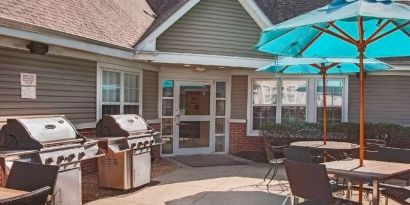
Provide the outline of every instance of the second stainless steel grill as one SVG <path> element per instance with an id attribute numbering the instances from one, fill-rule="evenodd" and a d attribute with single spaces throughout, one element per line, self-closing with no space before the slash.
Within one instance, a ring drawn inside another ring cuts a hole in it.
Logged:
<path id="1" fill-rule="evenodd" d="M 99 139 L 99 146 L 105 150 L 106 150 L 106 156 L 99 159 L 99 182 L 102 187 L 122 189 L 128 189 L 138 187 L 146 184 L 150 182 L 151 164 L 151 147 L 161 143 L 160 133 L 148 126 L 144 119 L 137 115 L 105 115 L 97 124 L 97 136 Z"/>

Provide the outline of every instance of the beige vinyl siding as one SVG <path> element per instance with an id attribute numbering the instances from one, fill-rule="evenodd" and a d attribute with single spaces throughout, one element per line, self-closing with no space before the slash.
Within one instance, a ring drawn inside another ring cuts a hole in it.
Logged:
<path id="1" fill-rule="evenodd" d="M 64 114 L 75 123 L 96 122 L 96 62 L 74 59 L 30 54 L 25 52 L 2 49 L 0 49 L 0 116 L 28 115 L 41 115 Z M 37 76 L 37 99 L 21 99 L 20 82 L 20 73 L 35 73 Z"/>
<path id="2" fill-rule="evenodd" d="M 234 75 L 232 76 L 231 97 L 231 119 L 247 119 L 247 109 L 248 87 L 248 76 L 246 75 Z"/>
<path id="3" fill-rule="evenodd" d="M 143 72 L 143 117 L 146 119 L 158 119 L 158 72 L 155 71 L 145 70 Z"/>
<path id="4" fill-rule="evenodd" d="M 202 0 L 196 5 L 157 39 L 157 47 L 158 51 L 202 54 L 247 57 L 270 58 L 271 56 L 256 52 L 253 48 L 258 41 L 259 35 L 261 29 L 237 0 Z"/>
<path id="5" fill-rule="evenodd" d="M 380 76 L 370 75 L 365 77 L 365 114 L 367 122 L 383 122 L 405 124 L 410 125 L 410 94 L 409 90 L 410 86 L 410 76 Z M 358 78 L 352 75 L 349 79 L 349 121 L 358 121 L 359 117 L 359 85 Z"/>

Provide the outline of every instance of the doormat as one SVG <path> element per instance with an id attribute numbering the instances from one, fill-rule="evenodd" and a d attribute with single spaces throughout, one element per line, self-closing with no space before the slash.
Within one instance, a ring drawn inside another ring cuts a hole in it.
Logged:
<path id="1" fill-rule="evenodd" d="M 174 156 L 173 159 L 182 163 L 188 165 L 192 167 L 203 167 L 222 166 L 241 165 L 245 165 L 249 164 L 245 161 L 239 161 L 223 155 L 193 155 L 189 156 Z"/>

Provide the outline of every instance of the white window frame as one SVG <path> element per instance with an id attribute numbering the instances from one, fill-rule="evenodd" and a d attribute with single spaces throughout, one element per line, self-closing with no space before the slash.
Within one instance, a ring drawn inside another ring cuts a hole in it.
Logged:
<path id="1" fill-rule="evenodd" d="M 282 84 L 282 80 L 306 80 L 308 92 L 306 102 L 306 122 L 316 122 L 317 117 L 316 114 L 316 98 L 317 94 L 316 85 L 316 80 L 320 80 L 322 76 L 306 75 L 282 75 L 278 77 L 272 77 L 267 79 L 265 75 L 258 74 L 248 75 L 248 86 L 247 109 L 247 136 L 260 136 L 259 130 L 252 130 L 253 124 L 253 82 L 256 80 L 277 80 L 277 88 L 281 88 Z M 342 122 L 348 122 L 348 97 L 349 77 L 344 75 L 336 75 L 334 76 L 327 76 L 327 79 L 342 79 L 344 82 L 342 112 Z M 276 105 L 276 123 L 281 124 L 281 116 L 282 100 L 281 102 L 282 93 L 281 89 L 278 89 L 278 97 Z"/>
<path id="2" fill-rule="evenodd" d="M 274 106 L 276 110 L 276 123 L 278 123 L 278 117 L 280 117 L 278 107 L 278 103 L 281 98 L 279 95 L 280 95 L 278 87 L 279 85 L 279 80 L 272 78 L 254 78 L 250 80 L 248 80 L 248 81 L 250 85 L 247 87 L 249 88 L 248 93 L 248 105 L 250 105 L 248 109 L 248 133 L 259 133 L 259 131 L 257 130 L 253 130 L 253 110 L 254 106 L 258 106 L 261 107 L 265 106 L 267 107 Z M 253 86 L 255 81 L 275 81 L 276 85 L 277 93 L 277 97 L 276 101 L 277 103 L 273 105 L 261 104 L 254 104 L 253 101 Z"/>
<path id="3" fill-rule="evenodd" d="M 334 77 L 332 78 L 328 78 L 325 80 L 342 80 L 343 84 L 342 103 L 341 110 L 342 108 L 341 118 L 342 116 L 341 122 L 348 122 L 348 105 L 347 107 L 348 101 L 348 96 L 347 98 L 348 92 L 348 78 Z M 314 81 L 314 106 L 315 110 L 314 115 L 314 122 L 317 122 L 317 111 L 318 105 L 316 104 L 317 94 L 318 96 L 317 87 L 318 83 L 316 82 L 319 80 L 323 80 L 320 78 L 316 78 Z M 333 106 L 327 105 L 327 107 L 340 107 L 338 106 Z"/>
<path id="4" fill-rule="evenodd" d="M 97 65 L 97 104 L 97 116 L 96 114 L 97 122 L 102 116 L 102 105 L 120 105 L 120 114 L 124 114 L 124 105 L 138 105 L 139 113 L 142 116 L 142 110 L 143 102 L 142 104 L 143 88 L 143 70 L 139 68 L 128 67 L 119 65 L 98 62 Z M 102 101 L 102 85 L 103 71 L 116 72 L 120 73 L 120 102 L 111 103 L 107 103 Z M 132 74 L 138 76 L 138 103 L 130 103 L 124 101 L 124 74 Z"/>
<path id="5" fill-rule="evenodd" d="M 309 122 L 309 105 L 310 93 L 309 84 L 311 83 L 309 79 L 305 78 L 283 78 L 280 80 L 278 80 L 278 86 L 280 86 L 279 92 L 278 95 L 280 99 L 280 103 L 278 100 L 277 111 L 278 113 L 279 111 L 279 117 L 276 122 L 280 124 L 282 121 L 282 105 L 283 107 L 282 98 L 283 93 L 282 95 L 283 80 L 288 81 L 286 80 L 293 81 L 291 80 L 298 81 L 305 81 L 308 91 L 306 95 L 306 102 L 305 106 L 306 112 L 306 116 L 305 121 L 308 122 Z M 295 104 L 290 106 L 298 107 L 302 105 Z M 296 102 L 296 92 L 294 92 L 294 98 Z M 294 84 L 289 84 L 292 86 L 297 86 Z"/>

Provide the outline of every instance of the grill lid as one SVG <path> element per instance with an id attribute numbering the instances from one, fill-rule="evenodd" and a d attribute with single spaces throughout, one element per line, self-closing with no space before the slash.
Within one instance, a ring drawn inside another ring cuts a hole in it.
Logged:
<path id="1" fill-rule="evenodd" d="M 75 130 L 69 122 L 63 117 L 51 117 L 49 118 L 43 118 L 21 119 L 15 119 L 20 123 L 26 128 L 27 132 L 31 134 L 31 137 L 41 143 L 45 143 L 50 141 L 54 141 L 71 140 L 76 139 L 77 134 Z"/>
<path id="2" fill-rule="evenodd" d="M 127 137 L 134 134 L 148 131 L 148 127 L 144 119 L 137 115 L 133 114 L 127 114 L 125 115 L 104 115 L 102 119 L 97 123 L 97 136 L 102 137 Z"/>
<path id="3" fill-rule="evenodd" d="M 11 148 L 32 149 L 40 149 L 49 146 L 61 145 L 74 142 L 84 141 L 86 139 L 79 134 L 71 123 L 63 116 L 55 116 L 51 117 L 24 118 L 12 119 L 7 119 L 7 124 L 2 127 L 2 137 L 0 142 L 0 146 Z"/>

